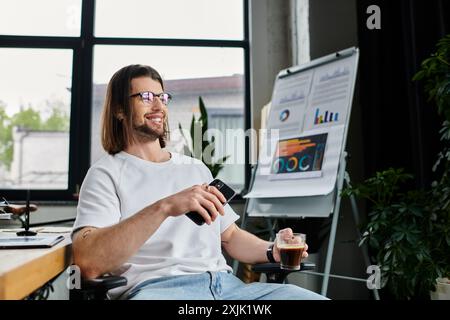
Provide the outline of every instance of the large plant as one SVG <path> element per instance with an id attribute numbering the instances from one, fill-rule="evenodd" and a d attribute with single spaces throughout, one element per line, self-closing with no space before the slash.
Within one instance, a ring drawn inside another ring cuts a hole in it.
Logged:
<path id="1" fill-rule="evenodd" d="M 438 113 L 443 116 L 448 123 L 450 120 L 450 33 L 440 40 L 437 45 L 437 50 L 428 58 L 422 62 L 420 71 L 414 76 L 413 80 L 425 80 L 425 90 L 428 94 L 430 101 L 434 100 L 438 108 Z M 448 124 L 444 127 L 448 129 Z"/>
<path id="2" fill-rule="evenodd" d="M 225 162 L 229 156 L 225 156 L 219 159 L 215 162 L 212 161 L 215 154 L 215 136 L 211 136 L 210 141 L 208 138 L 208 114 L 204 103 L 202 97 L 199 97 L 199 102 L 200 116 L 197 120 L 194 114 L 192 117 L 190 131 L 190 139 L 188 140 L 180 123 L 179 125 L 179 129 L 185 141 L 184 148 L 184 153 L 194 158 L 201 159 L 210 170 L 213 177 L 216 177 L 223 168 Z"/>
<path id="3" fill-rule="evenodd" d="M 448 34 L 437 43 L 437 51 L 422 63 L 420 71 L 415 75 L 414 80 L 421 80 L 425 81 L 425 89 L 428 94 L 429 100 L 435 102 L 440 116 L 444 118 L 441 130 L 440 130 L 443 147 L 433 168 L 434 171 L 439 173 L 437 180 L 433 182 L 429 198 L 430 202 L 429 208 L 431 213 L 432 224 L 430 222 L 430 238 L 434 245 L 433 256 L 433 260 L 440 277 L 445 277 L 450 278 L 450 34 Z"/>
<path id="4" fill-rule="evenodd" d="M 422 63 L 421 69 L 412 80 L 425 80 L 425 89 L 429 97 L 429 101 L 434 101 L 438 108 L 438 113 L 445 118 L 441 130 L 442 149 L 433 168 L 437 175 L 429 190 L 413 190 L 403 191 L 402 184 L 413 177 L 399 169 L 391 169 L 381 172 L 357 186 L 344 190 L 343 195 L 354 195 L 370 202 L 369 221 L 363 229 L 363 236 L 360 244 L 368 242 L 374 254 L 373 261 L 381 267 L 382 284 L 397 298 L 406 299 L 429 297 L 429 292 L 435 288 L 437 277 L 450 277 L 450 34 L 438 42 L 437 51 Z"/>
<path id="5" fill-rule="evenodd" d="M 363 228 L 360 244 L 368 243 L 372 254 L 372 261 L 381 267 L 381 286 L 386 289 L 395 297 L 399 299 L 424 298 L 429 296 L 429 292 L 434 288 L 436 278 L 442 275 L 446 266 L 438 261 L 444 258 L 435 242 L 438 223 L 429 207 L 428 192 L 419 190 L 411 190 L 403 192 L 405 182 L 412 179 L 411 175 L 404 173 L 402 169 L 395 169 L 391 168 L 378 173 L 363 183 L 343 191 L 344 196 L 354 195 L 369 202 L 368 224 Z"/>
<path id="6" fill-rule="evenodd" d="M 444 118 L 443 124 L 440 132 L 443 146 L 432 171 L 439 172 L 438 179 L 432 183 L 432 200 L 431 209 L 436 215 L 436 219 L 442 219 L 442 228 L 447 228 L 446 231 L 449 235 L 450 229 L 448 224 L 450 212 L 450 34 L 439 41 L 437 45 L 437 51 L 422 63 L 420 71 L 415 75 L 414 80 L 421 80 L 425 81 L 425 89 L 428 94 L 429 101 L 434 101 L 437 106 L 439 115 Z M 446 242 L 450 247 L 450 235 L 445 239 L 437 239 L 440 245 Z M 450 249 L 446 252 L 450 257 Z"/>

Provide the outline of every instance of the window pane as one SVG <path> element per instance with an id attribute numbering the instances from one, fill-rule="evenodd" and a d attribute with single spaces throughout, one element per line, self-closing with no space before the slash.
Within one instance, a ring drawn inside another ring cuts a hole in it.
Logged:
<path id="1" fill-rule="evenodd" d="M 66 189 L 68 181 L 69 132 L 72 67 L 72 50 L 60 49 L 21 49 L 1 48 L 0 53 L 0 120 L 0 189 Z"/>
<path id="2" fill-rule="evenodd" d="M 230 39 L 239 40 L 243 39 L 243 0 L 237 0 L 150 0 L 130 0 L 126 1 L 118 0 L 96 0 L 95 36 L 100 37 L 175 38 L 200 39 Z"/>
<path id="3" fill-rule="evenodd" d="M 0 0 L 0 34 L 7 35 L 56 36 L 80 36 L 81 14 L 81 0 L 41 0 L 37 1 L 29 0 L 13 0 L 15 1 Z"/>
<path id="4" fill-rule="evenodd" d="M 240 48 L 213 48 L 179 47 L 105 46 L 96 46 L 94 52 L 93 123 L 91 150 L 91 161 L 95 162 L 104 154 L 100 140 L 100 116 L 106 92 L 106 86 L 114 72 L 127 65 L 134 64 L 147 64 L 159 71 L 165 82 L 165 89 L 174 96 L 169 106 L 169 126 L 171 133 L 168 149 L 176 152 L 183 153 L 184 141 L 178 129 L 178 123 L 186 130 L 190 130 L 190 125 L 193 113 L 198 118 L 200 113 L 198 105 L 199 95 L 203 98 L 209 116 L 209 129 L 218 129 L 215 135 L 217 142 L 216 159 L 225 155 L 231 155 L 218 177 L 239 189 L 244 186 L 244 166 L 245 162 L 244 141 L 242 137 L 244 133 L 244 83 L 243 79 L 244 65 L 244 51 Z"/>

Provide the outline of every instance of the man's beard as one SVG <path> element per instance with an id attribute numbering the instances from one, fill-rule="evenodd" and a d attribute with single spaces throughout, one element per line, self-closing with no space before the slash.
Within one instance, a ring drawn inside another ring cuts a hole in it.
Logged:
<path id="1" fill-rule="evenodd" d="M 143 124 L 138 126 L 133 126 L 134 131 L 140 138 L 144 138 L 146 140 L 154 141 L 160 138 L 164 138 L 164 128 L 165 126 L 163 124 L 163 130 L 155 130 L 151 128 L 147 125 Z"/>

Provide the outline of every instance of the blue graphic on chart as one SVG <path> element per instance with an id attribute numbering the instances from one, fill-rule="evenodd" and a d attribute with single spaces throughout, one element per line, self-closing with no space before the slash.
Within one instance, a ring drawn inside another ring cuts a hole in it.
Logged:
<path id="1" fill-rule="evenodd" d="M 314 125 L 332 122 L 338 122 L 339 120 L 339 112 L 336 112 L 334 113 L 328 110 L 322 112 L 321 113 L 319 108 L 316 108 L 316 110 L 314 120 Z"/>
<path id="2" fill-rule="evenodd" d="M 311 93 L 304 119 L 304 130 L 340 125 L 346 122 L 348 108 L 350 101 L 352 69 L 350 63 L 343 64 L 341 63 L 334 63 L 330 65 L 319 67 L 315 72 L 312 83 Z"/>
<path id="3" fill-rule="evenodd" d="M 296 137 L 285 139 L 278 141 L 277 147 L 274 153 L 273 160 L 271 166 L 271 174 L 269 179 L 273 180 L 284 179 L 314 178 L 322 176 L 322 166 L 328 133 L 321 133 L 319 134 Z"/>
<path id="4" fill-rule="evenodd" d="M 286 110 L 281 111 L 279 118 L 280 121 L 282 122 L 286 121 L 289 117 L 290 113 L 289 109 L 284 109 Z"/>

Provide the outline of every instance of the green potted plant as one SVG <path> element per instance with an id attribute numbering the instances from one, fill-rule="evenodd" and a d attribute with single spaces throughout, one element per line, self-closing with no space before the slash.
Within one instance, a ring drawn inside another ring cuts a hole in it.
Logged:
<path id="1" fill-rule="evenodd" d="M 190 129 L 190 141 L 188 140 L 180 123 L 179 124 L 179 129 L 185 141 L 184 148 L 184 152 L 185 154 L 202 160 L 210 170 L 214 179 L 223 168 L 225 162 L 229 156 L 225 156 L 219 159 L 215 162 L 212 161 L 215 154 L 215 136 L 211 136 L 210 140 L 206 138 L 208 127 L 208 114 L 205 105 L 201 96 L 200 95 L 199 100 L 200 117 L 197 120 L 193 114 Z M 207 152 L 207 157 L 204 156 Z"/>
<path id="2" fill-rule="evenodd" d="M 404 185 L 413 177 L 402 170 L 392 168 L 377 173 L 363 183 L 344 190 L 343 196 L 354 195 L 358 198 L 367 200 L 369 204 L 368 222 L 362 229 L 362 237 L 360 244 L 368 243 L 370 249 L 372 262 L 380 266 L 381 274 L 381 287 L 387 290 L 396 299 L 412 299 L 429 297 L 429 292 L 434 289 L 436 278 L 440 277 L 445 270 L 445 263 L 441 263 L 444 253 L 435 243 L 437 238 L 443 237 L 444 233 L 434 234 L 439 224 L 430 208 L 429 192 L 422 190 L 412 190 L 404 191 Z M 450 226 L 449 220 L 446 226 Z"/>
<path id="3" fill-rule="evenodd" d="M 436 52 L 423 62 L 420 70 L 413 79 L 425 81 L 425 91 L 427 92 L 429 101 L 434 101 L 438 109 L 438 114 L 444 118 L 441 130 L 442 151 L 438 154 L 438 158 L 432 170 L 439 173 L 439 179 L 433 182 L 430 199 L 432 199 L 430 206 L 433 216 L 436 220 L 435 237 L 436 251 L 440 252 L 436 259 L 442 258 L 435 263 L 442 265 L 441 275 L 437 280 L 436 292 L 432 292 L 432 298 L 442 298 L 450 299 L 450 228 L 449 224 L 450 216 L 450 34 L 447 35 L 438 42 Z"/>
<path id="4" fill-rule="evenodd" d="M 426 298 L 440 296 L 445 298 L 445 293 L 450 294 L 450 285 L 447 281 L 450 277 L 450 34 L 438 42 L 436 53 L 422 63 L 421 69 L 412 80 L 424 80 L 429 99 L 435 101 L 440 115 L 445 118 L 440 133 L 443 147 L 433 168 L 438 177 L 427 190 L 408 190 L 404 184 L 414 177 L 398 169 L 393 168 L 377 173 L 363 183 L 344 190 L 342 196 L 354 195 L 369 202 L 368 222 L 362 229 L 362 238 L 359 244 L 368 243 L 371 250 L 373 262 L 380 266 L 382 288 L 386 288 L 395 298 L 402 299 Z"/>

